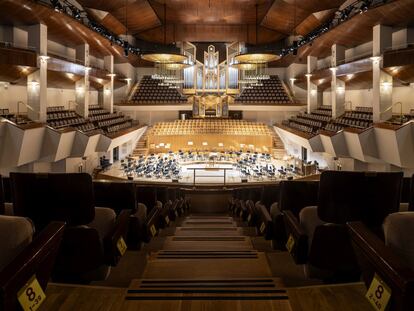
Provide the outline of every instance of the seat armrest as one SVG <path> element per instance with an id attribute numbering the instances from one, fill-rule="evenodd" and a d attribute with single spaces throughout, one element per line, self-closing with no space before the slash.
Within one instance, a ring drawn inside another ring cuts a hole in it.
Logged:
<path id="1" fill-rule="evenodd" d="M 105 262 L 109 265 L 116 266 L 123 254 L 122 255 L 118 247 L 118 243 L 122 237 L 125 243 L 127 241 L 128 227 L 132 210 L 122 210 L 117 218 L 112 230 L 104 237 L 103 241 L 105 258 Z"/>
<path id="2" fill-rule="evenodd" d="M 366 226 L 361 222 L 351 222 L 347 224 L 352 241 L 353 246 L 357 254 L 358 261 L 363 271 L 363 276 L 365 284 L 369 286 L 375 273 L 383 280 L 392 291 L 390 310 L 414 310 L 414 301 L 412 298 L 414 295 L 414 271 L 407 266 L 392 250 L 385 245 L 383 241 Z"/>
<path id="3" fill-rule="evenodd" d="M 45 290 L 50 277 L 56 256 L 63 236 L 65 225 L 63 222 L 52 222 L 34 238 L 34 240 L 10 263 L 0 272 L 0 310 L 18 310 L 17 293 L 27 282 L 35 274 L 43 290 Z"/>
<path id="4" fill-rule="evenodd" d="M 286 235 L 288 239 L 294 239 L 290 250 L 290 253 L 294 260 L 296 264 L 306 264 L 308 257 L 308 237 L 306 233 L 301 226 L 298 219 L 293 215 L 292 211 L 286 210 L 283 216 L 284 221 L 286 230 Z"/>

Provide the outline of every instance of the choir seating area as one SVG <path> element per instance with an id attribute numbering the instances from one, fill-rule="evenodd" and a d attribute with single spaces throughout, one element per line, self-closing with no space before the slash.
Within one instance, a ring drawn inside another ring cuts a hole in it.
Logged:
<path id="1" fill-rule="evenodd" d="M 155 105 L 156 104 L 172 104 L 174 105 L 187 103 L 187 99 L 183 94 L 182 96 L 177 89 L 171 88 L 168 86 L 159 85 L 161 82 L 161 80 L 154 79 L 150 76 L 143 76 L 138 86 L 129 103 L 132 104 Z"/>
<path id="2" fill-rule="evenodd" d="M 260 105 L 288 105 L 293 103 L 288 95 L 286 90 L 282 82 L 278 76 L 271 75 L 269 80 L 261 80 L 262 86 L 254 86 L 251 88 L 247 88 L 243 89 L 240 95 L 235 98 L 235 104 Z"/>

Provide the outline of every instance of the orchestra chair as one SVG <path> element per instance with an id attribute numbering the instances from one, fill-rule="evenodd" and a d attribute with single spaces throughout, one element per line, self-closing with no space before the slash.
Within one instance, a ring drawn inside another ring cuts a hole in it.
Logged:
<path id="1" fill-rule="evenodd" d="M 86 173 L 59 173 L 55 174 L 31 173 L 10 173 L 15 215 L 30 218 L 38 230 L 42 230 L 52 221 L 64 221 L 66 226 L 52 275 L 52 279 L 58 282 L 81 283 L 88 283 L 92 281 L 106 279 L 110 272 L 110 267 L 116 265 L 124 253 L 119 246 L 121 242 L 126 240 L 129 219 L 131 210 L 123 210 L 118 217 L 113 209 L 95 207 L 93 184 L 91 176 Z"/>
<path id="2" fill-rule="evenodd" d="M 299 213 L 299 217 L 295 216 L 293 212 L 289 210 L 284 211 L 287 240 L 286 247 L 297 264 L 304 264 L 304 271 L 307 278 L 316 278 L 329 282 L 350 282 L 359 280 L 360 272 L 351 243 L 346 223 L 352 221 L 361 221 L 373 230 L 379 231 L 386 216 L 391 213 L 398 211 L 400 199 L 402 180 L 402 172 L 396 172 L 382 173 L 369 172 L 326 171 L 321 174 L 318 197 L 318 205 L 305 207 Z"/>
<path id="3" fill-rule="evenodd" d="M 94 188 L 95 206 L 109 208 L 113 209 L 118 216 L 125 210 L 130 210 L 131 212 L 129 217 L 128 232 L 126 241 L 129 249 L 140 249 L 142 242 L 142 232 L 147 213 L 146 206 L 143 204 L 138 203 L 136 196 L 136 190 L 135 183 L 127 181 L 119 181 L 95 180 L 93 183 Z"/>
<path id="4" fill-rule="evenodd" d="M 270 215 L 270 208 L 273 203 L 278 202 L 279 198 L 279 192 L 280 188 L 279 184 L 274 184 L 270 185 L 265 185 L 262 190 L 260 201 L 256 203 L 255 207 L 256 221 L 256 227 L 259 234 L 264 236 L 266 240 L 272 240 L 273 236 L 274 229 L 274 225 L 272 219 Z"/>
<path id="5" fill-rule="evenodd" d="M 65 224 L 62 222 L 51 222 L 42 230 L 34 235 L 35 230 L 32 222 L 28 219 L 23 217 L 9 216 L 0 216 L 0 235 L 2 238 L 0 242 L 0 310 L 21 310 L 18 300 L 18 293 L 35 277 L 43 291 L 45 291 L 49 280 L 64 232 Z M 10 232 L 14 232 L 11 236 Z"/>
<path id="6" fill-rule="evenodd" d="M 388 215 L 384 222 L 381 234 L 377 234 L 362 222 L 349 222 L 348 226 L 352 242 L 362 274 L 363 279 L 367 288 L 370 288 L 372 281 L 379 278 L 383 282 L 381 295 L 385 287 L 391 294 L 387 310 L 392 311 L 405 311 L 414 310 L 414 242 L 413 238 L 414 232 L 414 212 L 399 212 Z M 374 291 L 378 290 L 378 286 L 374 285 Z"/>
<path id="7" fill-rule="evenodd" d="M 302 209 L 307 206 L 313 206 L 317 205 L 319 185 L 319 181 L 305 181 L 285 180 L 280 183 L 279 201 L 271 205 L 270 212 L 274 226 L 272 245 L 274 249 L 285 250 L 287 239 L 284 218 L 284 212 L 289 210 L 295 217 L 299 217 L 299 214 Z"/>

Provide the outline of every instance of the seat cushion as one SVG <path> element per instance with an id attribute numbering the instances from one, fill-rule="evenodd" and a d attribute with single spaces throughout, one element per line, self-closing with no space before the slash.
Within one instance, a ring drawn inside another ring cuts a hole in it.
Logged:
<path id="1" fill-rule="evenodd" d="M 34 232 L 34 227 L 32 223 L 29 219 L 23 217 L 7 216 L 0 216 L 0 261 L 0 271 L 17 256 L 27 245 L 31 243 Z"/>
<path id="2" fill-rule="evenodd" d="M 414 270 L 414 239 L 412 238 L 414 235 L 414 212 L 398 212 L 389 215 L 385 220 L 383 227 L 384 231 L 385 240 L 385 244 L 389 247 L 401 258 L 407 263 L 412 270 Z"/>

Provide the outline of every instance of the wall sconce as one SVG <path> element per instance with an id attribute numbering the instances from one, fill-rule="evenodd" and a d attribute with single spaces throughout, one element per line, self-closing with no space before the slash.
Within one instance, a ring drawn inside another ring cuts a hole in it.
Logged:
<path id="1" fill-rule="evenodd" d="M 93 68 L 86 66 L 84 70 L 86 71 L 84 72 L 88 72 Z"/>
<path id="2" fill-rule="evenodd" d="M 111 94 L 111 90 L 109 89 L 105 89 L 104 91 L 105 95 L 110 95 Z"/>
<path id="3" fill-rule="evenodd" d="M 332 75 L 335 75 L 337 70 L 337 68 L 336 67 L 333 67 L 329 68 L 332 73 Z"/>
<path id="4" fill-rule="evenodd" d="M 84 92 L 84 87 L 77 87 L 76 90 L 77 92 L 82 93 Z"/>
<path id="5" fill-rule="evenodd" d="M 343 94 L 345 92 L 345 88 L 343 87 L 337 87 L 336 91 L 337 91 L 338 94 Z"/>
<path id="6" fill-rule="evenodd" d="M 392 85 L 392 82 L 382 82 L 381 85 L 384 91 L 389 91 L 392 87 L 393 83 Z"/>
<path id="7" fill-rule="evenodd" d="M 311 78 L 312 76 L 312 74 L 308 73 L 304 75 L 308 78 Z"/>
<path id="8" fill-rule="evenodd" d="M 39 58 L 42 63 L 47 63 L 47 60 L 51 58 L 50 57 L 46 55 L 40 55 Z"/>
<path id="9" fill-rule="evenodd" d="M 39 86 L 39 82 L 37 81 L 31 81 L 30 84 L 32 88 L 35 88 Z"/>
<path id="10" fill-rule="evenodd" d="M 116 76 L 116 74 L 114 73 L 110 73 L 110 74 L 105 75 L 112 78 Z"/>
<path id="11" fill-rule="evenodd" d="M 132 80 L 131 78 L 125 78 L 125 82 L 126 80 L 128 84 L 130 84 Z"/>
<path id="12" fill-rule="evenodd" d="M 313 89 L 312 89 L 310 93 L 311 93 L 312 96 L 316 96 L 317 92 L 317 90 Z"/>
<path id="13" fill-rule="evenodd" d="M 380 56 L 372 56 L 374 57 L 370 57 L 371 61 L 375 64 L 378 64 L 382 57 Z"/>

